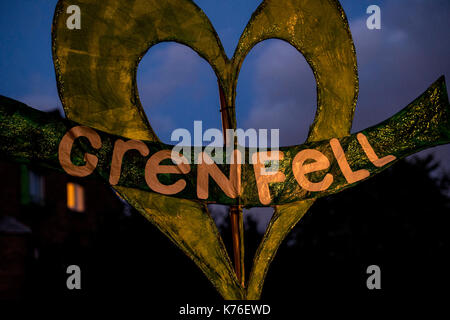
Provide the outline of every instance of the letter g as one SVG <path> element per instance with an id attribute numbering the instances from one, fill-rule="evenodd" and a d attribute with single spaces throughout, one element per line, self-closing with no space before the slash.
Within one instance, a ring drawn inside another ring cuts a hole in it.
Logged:
<path id="1" fill-rule="evenodd" d="M 92 129 L 88 127 L 82 126 L 76 126 L 67 132 L 62 139 L 59 145 L 58 154 L 59 161 L 64 171 L 70 175 L 78 177 L 84 177 L 90 175 L 95 169 L 98 163 L 98 158 L 94 155 L 87 153 L 84 154 L 84 161 L 87 163 L 83 166 L 77 166 L 72 163 L 70 157 L 73 144 L 76 138 L 83 136 L 87 138 L 92 146 L 96 149 L 100 148 L 102 144 L 100 136 Z"/>

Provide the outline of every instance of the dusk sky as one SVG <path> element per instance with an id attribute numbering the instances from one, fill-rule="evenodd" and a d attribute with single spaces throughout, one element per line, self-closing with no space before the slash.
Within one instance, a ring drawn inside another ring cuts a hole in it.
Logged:
<path id="1" fill-rule="evenodd" d="M 443 74 L 450 82 L 450 45 L 449 41 L 450 19 L 450 1 L 446 0 L 340 0 L 347 15 L 356 48 L 358 62 L 360 91 L 352 132 L 358 131 L 381 122 L 396 113 L 417 97 Z M 281 145 L 302 144 L 314 117 L 316 100 L 314 75 L 302 55 L 288 44 L 278 40 L 269 40 L 258 45 L 249 54 L 244 63 L 239 78 L 236 104 L 238 128 L 280 128 Z M 193 129 L 193 120 L 203 120 L 203 128 L 221 128 L 217 84 L 215 76 L 210 66 L 189 48 L 173 43 L 165 43 L 152 47 L 142 61 L 138 70 L 138 86 L 141 99 L 152 126 L 163 141 L 169 143 L 172 130 L 179 128 Z M 61 106 L 57 92 L 51 52 L 51 26 L 56 0 L 1 0 L 0 5 L 0 94 L 16 99 L 41 110 L 48 110 Z M 197 4 L 203 9 L 215 28 L 229 57 L 233 54 L 236 44 L 252 13 L 262 1 L 254 0 L 196 0 Z M 381 30 L 370 30 L 366 27 L 367 7 L 373 4 L 381 7 Z M 450 145 L 431 149 L 446 170 L 450 170 Z"/>

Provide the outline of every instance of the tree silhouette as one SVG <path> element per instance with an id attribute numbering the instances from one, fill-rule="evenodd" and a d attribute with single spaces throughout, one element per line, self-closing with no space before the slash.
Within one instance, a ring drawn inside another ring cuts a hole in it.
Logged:
<path id="1" fill-rule="evenodd" d="M 448 267 L 447 256 L 450 251 L 447 230 L 449 223 L 449 174 L 437 172 L 439 167 L 431 155 L 427 157 L 401 161 L 386 171 L 356 187 L 326 198 L 319 199 L 282 244 L 268 273 L 262 299 L 273 303 L 293 299 L 297 301 L 302 297 L 329 294 L 368 296 L 375 294 L 366 287 L 366 268 L 373 263 L 381 267 L 383 295 L 436 293 L 448 285 Z M 28 300 L 75 301 L 118 301 L 122 303 L 129 301 L 145 301 L 158 306 L 203 301 L 221 302 L 221 298 L 195 265 L 148 221 L 138 213 L 132 210 L 128 216 L 114 216 L 103 228 L 97 236 L 96 245 L 83 254 L 83 290 L 76 292 L 67 291 L 63 285 L 50 287 L 30 285 Z M 263 235 L 257 232 L 255 219 L 246 217 L 246 272 L 248 277 L 253 256 Z M 231 243 L 229 225 L 222 222 L 219 227 L 229 251 Z M 39 270 L 53 270 L 53 274 L 44 273 L 48 277 L 65 278 L 64 270 L 49 266 L 41 266 Z M 81 256 L 76 250 L 71 251 L 70 246 L 66 250 L 64 260 L 69 262 L 71 255 Z M 35 277 L 40 278 L 43 273 L 36 272 Z"/>
<path id="2" fill-rule="evenodd" d="M 449 240 L 448 233 L 450 200 L 448 196 L 449 174 L 443 174 L 439 177 L 435 177 L 438 165 L 430 154 L 428 157 L 402 161 L 378 176 L 363 183 L 359 186 L 326 198 L 319 199 L 292 232 L 280 250 L 269 273 L 263 297 L 273 299 L 292 296 L 292 291 L 307 294 L 343 294 L 363 296 L 374 293 L 368 290 L 366 284 L 366 268 L 373 264 L 380 266 L 382 275 L 382 287 L 385 297 L 400 294 L 436 294 L 449 284 L 447 273 L 448 267 Z M 292 290 L 281 290 L 281 283 L 288 283 Z"/>

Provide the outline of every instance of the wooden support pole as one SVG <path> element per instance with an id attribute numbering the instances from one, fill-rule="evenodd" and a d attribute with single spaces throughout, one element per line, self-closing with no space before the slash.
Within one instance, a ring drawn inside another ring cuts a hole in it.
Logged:
<path id="1" fill-rule="evenodd" d="M 232 239 L 234 262 L 235 273 L 242 286 L 245 287 L 245 279 L 244 256 L 244 229 L 242 208 L 238 205 L 231 205 L 229 210 L 231 225 Z M 224 141 L 224 145 L 234 144 L 234 141 L 227 141 L 226 130 L 229 129 L 236 129 L 233 125 L 233 121 L 232 109 L 227 105 L 224 92 L 219 81 L 220 108 Z"/>

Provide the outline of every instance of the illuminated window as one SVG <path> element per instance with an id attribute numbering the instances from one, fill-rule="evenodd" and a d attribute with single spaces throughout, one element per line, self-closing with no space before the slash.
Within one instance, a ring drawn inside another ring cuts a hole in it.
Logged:
<path id="1" fill-rule="evenodd" d="M 82 212 L 85 210 L 84 195 L 84 191 L 83 187 L 77 184 L 69 182 L 68 184 L 67 182 L 67 207 L 73 211 Z"/>
<path id="2" fill-rule="evenodd" d="M 28 178 L 29 198 L 32 203 L 39 204 L 44 204 L 44 200 L 45 196 L 44 191 L 44 177 L 41 175 L 31 170 L 30 169 L 28 176 Z"/>

